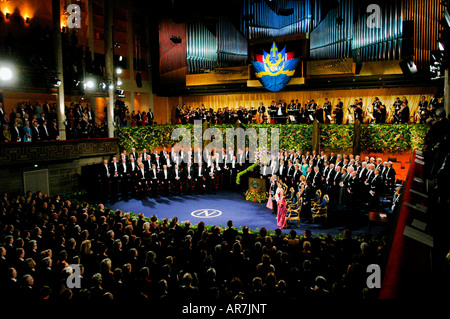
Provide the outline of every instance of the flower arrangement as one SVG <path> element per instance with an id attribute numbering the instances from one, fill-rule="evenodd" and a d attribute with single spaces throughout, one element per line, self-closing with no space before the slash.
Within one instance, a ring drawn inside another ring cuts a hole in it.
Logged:
<path id="1" fill-rule="evenodd" d="M 266 202 L 268 199 L 268 193 L 266 192 L 253 192 L 249 190 L 245 192 L 245 199 L 248 201 L 256 202 L 261 203 Z"/>

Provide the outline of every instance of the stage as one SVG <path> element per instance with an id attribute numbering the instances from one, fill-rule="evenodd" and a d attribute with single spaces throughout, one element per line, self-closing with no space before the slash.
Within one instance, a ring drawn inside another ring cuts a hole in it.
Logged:
<path id="1" fill-rule="evenodd" d="M 171 219 L 176 216 L 180 222 L 189 220 L 193 226 L 202 220 L 207 225 L 215 225 L 225 228 L 227 224 L 228 220 L 232 220 L 234 227 L 238 228 L 244 226 L 248 226 L 251 230 L 255 230 L 265 226 L 269 230 L 274 230 L 278 228 L 276 222 L 276 215 L 271 213 L 264 203 L 257 203 L 246 201 L 242 193 L 230 191 L 223 191 L 216 194 L 194 195 L 186 195 L 154 198 L 136 199 L 135 198 L 115 200 L 109 199 L 102 201 L 95 200 L 96 203 L 102 203 L 108 208 L 112 210 L 119 209 L 124 212 L 132 212 L 136 214 L 142 213 L 147 217 L 151 217 L 154 213 L 160 221 L 165 218 Z M 297 234 L 303 234 L 305 229 L 310 229 L 313 235 L 322 234 L 329 234 L 334 236 L 341 234 L 345 225 L 340 225 L 326 226 L 319 224 L 307 224 L 301 223 L 299 228 L 295 222 L 290 222 L 290 226 L 282 231 L 287 233 L 292 229 L 296 230 Z M 368 223 L 357 229 L 352 229 L 353 234 L 356 235 L 369 232 Z M 370 229 L 370 234 L 377 235 L 384 231 L 384 226 L 373 225 Z M 89 201 L 93 204 L 93 199 Z"/>

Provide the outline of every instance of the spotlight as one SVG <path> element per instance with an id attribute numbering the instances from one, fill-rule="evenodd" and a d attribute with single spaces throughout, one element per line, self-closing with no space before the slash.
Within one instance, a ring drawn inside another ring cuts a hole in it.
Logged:
<path id="1" fill-rule="evenodd" d="M 88 80 L 86 83 L 86 87 L 90 89 L 92 89 L 94 86 L 94 81 L 92 80 Z"/>
<path id="2" fill-rule="evenodd" d="M 439 48 L 441 51 L 445 51 L 445 48 L 442 42 L 438 41 L 440 42 L 438 42 Z"/>
<path id="3" fill-rule="evenodd" d="M 0 80 L 4 81 L 8 81 L 12 79 L 13 75 L 13 73 L 11 69 L 7 67 L 0 67 Z"/>
<path id="4" fill-rule="evenodd" d="M 118 75 L 122 74 L 122 68 L 118 67 L 116 69 L 116 74 Z"/>
<path id="5" fill-rule="evenodd" d="M 115 89 L 114 88 L 114 85 L 113 84 L 109 84 L 108 88 L 111 90 Z"/>
<path id="6" fill-rule="evenodd" d="M 117 85 L 120 86 L 122 85 L 122 81 L 119 77 L 117 80 Z"/>
<path id="7" fill-rule="evenodd" d="M 123 56 L 120 55 L 119 57 L 119 61 L 122 61 L 123 60 Z"/>

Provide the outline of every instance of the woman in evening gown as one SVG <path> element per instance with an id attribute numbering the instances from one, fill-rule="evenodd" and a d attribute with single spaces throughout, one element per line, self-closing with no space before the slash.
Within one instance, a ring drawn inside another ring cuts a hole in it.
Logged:
<path id="1" fill-rule="evenodd" d="M 283 191 L 282 185 L 280 181 L 278 181 L 278 188 L 276 194 L 276 199 L 278 208 L 277 215 L 277 225 L 281 230 L 281 228 L 285 228 L 287 226 L 285 218 L 287 210 L 287 206 L 284 194 L 284 189 Z"/>

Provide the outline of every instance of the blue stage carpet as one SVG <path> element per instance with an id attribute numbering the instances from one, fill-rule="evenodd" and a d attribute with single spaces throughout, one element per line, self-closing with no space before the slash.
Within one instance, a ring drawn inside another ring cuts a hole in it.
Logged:
<path id="1" fill-rule="evenodd" d="M 165 218 L 171 219 L 176 216 L 181 223 L 188 220 L 194 225 L 203 220 L 206 225 L 214 225 L 226 227 L 228 220 L 232 220 L 234 227 L 238 227 L 247 226 L 251 229 L 258 229 L 265 226 L 268 230 L 274 230 L 278 228 L 276 222 L 276 216 L 267 208 L 265 203 L 255 203 L 246 201 L 240 192 L 223 192 L 219 192 L 215 195 L 210 194 L 200 195 L 188 195 L 165 197 L 138 199 L 131 198 L 116 201 L 112 200 L 107 200 L 103 201 L 106 207 L 115 210 L 119 209 L 124 212 L 133 212 L 137 214 L 142 212 L 145 216 L 149 217 L 154 214 L 161 220 Z M 330 228 L 317 224 L 305 224 L 301 223 L 299 228 L 295 222 L 291 222 L 289 228 L 281 230 L 284 232 L 289 232 L 291 228 L 296 230 L 297 234 L 303 234 L 305 229 L 310 229 L 313 234 L 329 234 L 335 236 L 342 233 L 343 225 Z M 359 229 L 352 229 L 353 235 L 370 232 L 367 225 Z M 378 226 L 371 226 L 370 233 L 375 235 L 380 233 L 385 228 Z M 194 216 L 190 213 L 197 211 L 199 216 Z M 204 210 L 208 210 L 206 215 Z"/>

